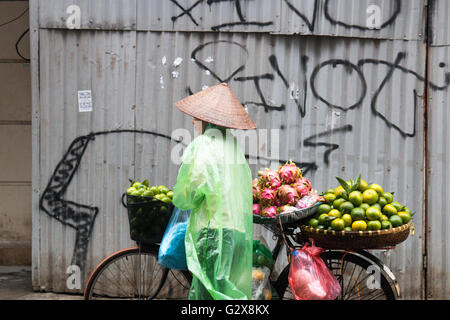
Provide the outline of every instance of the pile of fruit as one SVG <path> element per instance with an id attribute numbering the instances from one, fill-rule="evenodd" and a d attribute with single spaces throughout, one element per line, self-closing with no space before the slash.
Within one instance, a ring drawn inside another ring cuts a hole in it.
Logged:
<path id="1" fill-rule="evenodd" d="M 129 188 L 127 189 L 126 194 L 139 197 L 150 197 L 161 201 L 165 203 L 172 203 L 173 193 L 170 189 L 163 185 L 155 186 L 149 186 L 149 181 L 145 179 L 142 183 L 138 181 L 132 181 Z"/>
<path id="2" fill-rule="evenodd" d="M 302 176 L 301 170 L 291 160 L 276 170 L 267 169 L 258 172 L 259 178 L 253 179 L 253 214 L 272 218 L 282 213 L 292 212 L 298 209 L 302 209 L 310 207 L 316 203 L 324 200 L 312 187 L 309 180 Z"/>
<path id="3" fill-rule="evenodd" d="M 375 183 L 370 184 L 362 180 L 359 174 L 356 180 L 345 181 L 341 178 L 337 178 L 340 185 L 334 189 L 328 189 L 323 195 L 325 203 L 320 205 L 315 216 L 308 221 L 308 225 L 315 228 L 340 231 L 354 231 L 377 230 L 395 228 L 410 222 L 413 215 L 408 207 L 394 200 L 393 193 L 384 191 L 380 185 Z"/>

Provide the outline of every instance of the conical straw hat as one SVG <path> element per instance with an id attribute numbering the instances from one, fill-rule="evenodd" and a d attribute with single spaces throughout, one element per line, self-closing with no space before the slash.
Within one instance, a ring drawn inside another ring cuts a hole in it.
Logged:
<path id="1" fill-rule="evenodd" d="M 181 100 L 176 103 L 177 108 L 183 112 L 193 117 L 219 126 L 236 129 L 247 130 L 257 128 L 256 124 L 251 120 L 247 112 L 226 83 L 222 83 L 203 90 Z"/>

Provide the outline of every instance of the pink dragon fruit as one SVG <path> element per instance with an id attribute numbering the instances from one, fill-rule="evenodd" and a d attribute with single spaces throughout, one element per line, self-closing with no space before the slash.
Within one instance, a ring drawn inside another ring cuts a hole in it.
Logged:
<path id="1" fill-rule="evenodd" d="M 253 182 L 253 201 L 255 202 L 259 202 L 261 193 L 261 187 L 258 179 L 254 179 Z"/>
<path id="2" fill-rule="evenodd" d="M 261 213 L 261 205 L 259 204 L 253 204 L 253 214 L 256 215 L 260 215 Z"/>
<path id="3" fill-rule="evenodd" d="M 301 172 L 301 171 L 294 163 L 290 161 L 285 164 L 286 165 L 280 166 L 278 173 L 280 178 L 283 183 L 290 184 L 294 183 L 296 180 L 302 177 Z"/>
<path id="4" fill-rule="evenodd" d="M 289 185 L 282 185 L 277 191 L 278 198 L 280 201 L 282 205 L 295 205 L 299 198 L 299 196 L 295 188 Z"/>
<path id="5" fill-rule="evenodd" d="M 277 207 L 275 206 L 268 206 L 270 207 L 266 207 L 262 210 L 261 215 L 265 217 L 271 217 L 271 218 L 276 216 L 277 214 Z"/>
<path id="6" fill-rule="evenodd" d="M 303 177 L 301 178 L 296 180 L 296 182 L 292 185 L 296 190 L 300 197 L 302 197 L 308 194 L 308 193 L 312 188 L 312 187 L 308 179 L 307 179 Z"/>
<path id="7" fill-rule="evenodd" d="M 260 183 L 265 187 L 267 187 L 273 189 L 277 189 L 281 184 L 280 176 L 276 170 L 265 169 L 264 171 L 260 172 L 259 171 L 260 177 Z"/>
<path id="8" fill-rule="evenodd" d="M 266 189 L 263 189 L 260 195 L 260 202 L 264 205 L 273 205 L 275 202 L 277 194 L 277 191 L 269 188 L 264 188 Z"/>

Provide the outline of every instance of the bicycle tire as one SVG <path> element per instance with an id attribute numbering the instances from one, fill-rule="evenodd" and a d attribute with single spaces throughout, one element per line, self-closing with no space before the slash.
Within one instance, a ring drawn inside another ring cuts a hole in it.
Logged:
<path id="1" fill-rule="evenodd" d="M 162 266 L 158 263 L 158 254 L 159 246 L 155 245 L 140 247 L 132 247 L 120 250 L 112 254 L 99 263 L 92 273 L 85 286 L 84 295 L 84 300 L 107 299 L 142 299 L 149 300 L 158 298 L 171 299 L 186 299 L 188 294 L 192 277 L 188 271 L 168 269 Z M 136 268 L 139 264 L 140 268 Z"/>
<path id="2" fill-rule="evenodd" d="M 389 281 L 383 271 L 379 272 L 379 282 L 371 282 L 375 278 L 370 278 L 372 273 L 367 272 L 368 268 L 376 265 L 356 254 L 332 250 L 334 251 L 325 251 L 322 256 L 325 263 L 338 280 L 341 286 L 341 295 L 336 299 L 343 300 L 375 300 L 378 298 L 381 300 L 396 300 L 396 295 L 393 286 Z M 273 285 L 278 294 L 281 299 L 294 299 L 289 287 L 288 278 L 289 274 L 290 264 L 288 264 L 283 270 Z M 351 273 L 346 270 L 350 263 L 353 267 Z M 370 286 L 375 286 L 371 288 L 366 285 L 371 281 Z M 359 269 L 356 277 L 355 270 Z M 362 279 L 359 278 L 363 275 Z M 341 271 L 343 275 L 341 277 Z"/>

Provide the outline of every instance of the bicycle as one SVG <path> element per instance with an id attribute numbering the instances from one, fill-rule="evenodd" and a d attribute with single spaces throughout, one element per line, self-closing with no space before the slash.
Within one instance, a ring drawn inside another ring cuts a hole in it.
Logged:
<path id="1" fill-rule="evenodd" d="M 159 296 L 172 299 L 186 299 L 189 291 L 192 275 L 189 271 L 168 269 L 158 263 L 159 244 L 147 244 L 137 243 L 137 246 L 117 251 L 106 258 L 94 269 L 85 287 L 84 296 L 85 300 L 100 299 L 155 299 Z M 366 250 L 349 251 L 340 249 L 324 248 L 322 258 L 339 282 L 342 290 L 339 299 L 381 299 L 394 300 L 401 296 L 399 284 L 391 270 L 378 258 Z M 295 248 L 303 246 L 308 239 L 303 239 L 298 227 L 301 221 L 283 225 L 262 225 L 272 232 L 272 236 L 276 243 L 272 251 L 274 261 L 278 259 L 284 244 L 288 247 Z M 270 279 L 271 285 L 280 299 L 293 299 L 293 295 L 290 291 L 288 279 L 290 264 L 287 264 L 276 279 Z M 372 271 L 378 272 L 379 281 L 374 283 L 374 276 Z"/>

